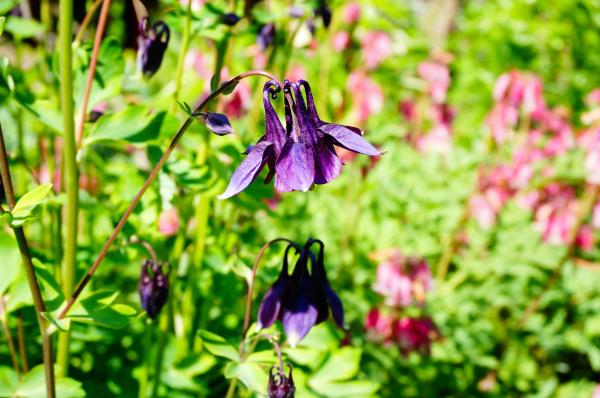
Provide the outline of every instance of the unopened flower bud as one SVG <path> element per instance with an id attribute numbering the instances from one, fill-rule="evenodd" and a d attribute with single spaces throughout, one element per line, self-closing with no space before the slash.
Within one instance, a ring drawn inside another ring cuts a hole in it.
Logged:
<path id="1" fill-rule="evenodd" d="M 155 319 L 166 302 L 168 298 L 169 287 L 168 272 L 165 272 L 164 266 L 152 260 L 145 260 L 143 264 L 140 279 L 139 289 L 141 304 L 151 319 Z"/>
<path id="2" fill-rule="evenodd" d="M 267 390 L 267 394 L 268 398 L 294 398 L 295 394 L 295 388 L 292 376 L 292 368 L 288 364 L 289 370 L 289 374 L 286 376 L 285 372 L 277 366 L 273 366 L 270 371 L 269 376 L 269 381 Z M 272 371 L 276 370 L 275 373 Z"/>

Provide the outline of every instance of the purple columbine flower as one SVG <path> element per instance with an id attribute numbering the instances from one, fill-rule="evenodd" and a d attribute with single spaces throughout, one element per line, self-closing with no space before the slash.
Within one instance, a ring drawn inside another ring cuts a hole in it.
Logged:
<path id="1" fill-rule="evenodd" d="M 269 380 L 267 390 L 267 398 L 294 398 L 295 394 L 295 388 L 292 376 L 292 368 L 288 365 L 289 369 L 289 373 L 287 376 L 284 371 L 277 366 L 273 366 L 270 370 L 269 375 Z M 276 370 L 274 375 L 273 371 L 274 368 Z"/>
<path id="2" fill-rule="evenodd" d="M 168 272 L 165 272 L 164 266 L 151 260 L 145 260 L 142 266 L 139 288 L 140 299 L 142 307 L 151 319 L 155 319 L 166 302 L 168 298 L 169 287 Z"/>
<path id="3" fill-rule="evenodd" d="M 330 8 L 326 3 L 325 1 L 320 1 L 318 6 L 314 10 L 314 15 L 317 16 L 321 17 L 323 24 L 324 28 L 328 28 L 331 22 L 332 17 L 332 13 Z"/>
<path id="4" fill-rule="evenodd" d="M 158 21 L 151 25 L 148 17 L 144 17 L 140 22 L 139 26 L 138 49 L 138 67 L 144 75 L 151 76 L 156 73 L 160 66 L 170 38 L 170 31 L 168 25 L 162 21 Z"/>
<path id="5" fill-rule="evenodd" d="M 226 13 L 221 16 L 221 22 L 226 25 L 231 27 L 236 25 L 241 19 L 241 17 L 236 14 L 232 12 L 228 12 L 230 13 Z"/>
<path id="6" fill-rule="evenodd" d="M 263 298 L 258 311 L 258 329 L 269 327 L 278 319 L 282 322 L 289 343 L 293 347 L 306 336 L 312 327 L 326 320 L 329 316 L 330 309 L 335 322 L 340 328 L 344 328 L 344 313 L 343 306 L 339 298 L 330 285 L 326 275 L 323 262 L 324 253 L 324 245 L 320 240 L 309 239 L 301 250 L 296 244 L 290 244 L 285 251 L 282 269 L 278 278 Z M 288 254 L 293 247 L 300 254 L 292 274 L 288 273 Z M 314 255 L 310 248 L 315 242 L 321 246 L 318 256 Z M 312 267 L 310 274 L 308 268 L 309 260 Z"/>
<path id="7" fill-rule="evenodd" d="M 275 37 L 276 32 L 274 23 L 268 23 L 262 26 L 257 37 L 257 43 L 260 48 L 264 51 L 273 44 Z"/>
<path id="8" fill-rule="evenodd" d="M 266 179 L 267 183 L 275 174 L 275 187 L 278 191 L 287 192 L 296 190 L 307 191 L 315 184 L 325 184 L 336 178 L 341 173 L 342 163 L 335 152 L 334 145 L 339 146 L 354 152 L 375 156 L 382 155 L 379 151 L 364 139 L 358 128 L 325 122 L 321 120 L 316 110 L 312 93 L 308 82 L 301 80 L 295 84 L 286 80 L 284 85 L 286 126 L 285 131 L 269 100 L 269 94 L 280 92 L 280 87 L 273 81 L 267 83 L 263 92 L 266 120 L 266 133 L 252 149 L 246 158 L 234 173 L 226 190 L 219 198 L 224 199 L 232 196 L 242 191 L 257 177 L 265 164 L 269 165 L 270 172 Z M 301 92 L 304 87 L 304 96 Z"/>

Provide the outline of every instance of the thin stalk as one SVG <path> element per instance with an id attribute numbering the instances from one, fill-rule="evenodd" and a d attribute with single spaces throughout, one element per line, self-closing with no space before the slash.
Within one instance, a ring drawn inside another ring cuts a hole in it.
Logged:
<path id="1" fill-rule="evenodd" d="M 11 331 L 8 323 L 8 319 L 3 296 L 0 296 L 0 322 L 2 325 L 3 330 L 6 336 L 7 342 L 8 347 L 11 358 L 12 364 L 19 381 L 21 378 L 21 374 L 18 363 L 16 349 Z"/>
<path id="2" fill-rule="evenodd" d="M 584 195 L 579 204 L 578 209 L 577 217 L 574 225 L 570 232 L 568 244 L 566 251 L 559 261 L 556 268 L 540 292 L 530 303 L 517 321 L 516 326 L 518 328 L 522 327 L 529 317 L 535 313 L 539 308 L 543 297 L 559 280 L 565 265 L 573 256 L 576 248 L 576 238 L 587 216 L 592 212 L 600 193 L 600 185 L 588 185 Z"/>
<path id="3" fill-rule="evenodd" d="M 139 380 L 139 387 L 138 398 L 146 398 L 149 376 L 149 371 L 151 355 L 150 354 L 152 346 L 152 331 L 154 330 L 151 320 L 145 325 L 144 342 L 144 349 L 143 353 L 144 357 L 144 362 L 141 374 Z"/>
<path id="4" fill-rule="evenodd" d="M 76 159 L 76 145 L 74 125 L 73 77 L 72 68 L 72 36 L 73 14 L 73 0 L 60 0 L 59 7 L 59 45 L 61 88 L 61 107 L 63 118 L 64 133 L 63 156 L 66 202 L 64 213 L 65 239 L 62 280 L 62 286 L 65 297 L 72 293 L 76 269 L 77 232 L 78 220 L 78 173 Z M 62 375 L 68 374 L 70 332 L 59 334 L 57 361 Z"/>
<path id="5" fill-rule="evenodd" d="M 29 372 L 29 368 L 26 349 L 25 348 L 24 330 L 23 325 L 23 314 L 19 312 L 17 317 L 18 339 L 19 351 L 21 359 L 23 371 L 26 375 Z"/>
<path id="6" fill-rule="evenodd" d="M 104 0 L 95 0 L 94 2 L 88 11 L 81 24 L 79 28 L 75 37 L 74 42 L 77 43 L 81 42 L 83 35 L 93 16 L 100 5 Z"/>
<path id="7" fill-rule="evenodd" d="M 283 241 L 293 244 L 295 243 L 285 238 L 276 238 L 266 243 L 260 250 L 255 260 L 248 283 L 248 291 L 246 300 L 246 304 L 244 322 L 242 332 L 242 340 L 239 351 L 241 357 L 242 353 L 243 355 L 246 336 L 250 325 L 251 313 L 252 308 L 253 290 L 255 281 L 258 268 L 261 259 L 264 254 L 269 247 L 276 243 Z"/>
<path id="8" fill-rule="evenodd" d="M 189 47 L 191 26 L 192 4 L 192 0 L 188 0 L 187 2 L 183 33 L 181 47 L 176 71 L 175 80 L 174 102 L 172 108 L 172 112 L 175 112 L 181 89 L 182 78 L 186 55 L 188 51 Z"/>
<path id="9" fill-rule="evenodd" d="M 28 283 L 33 299 L 36 312 L 36 316 L 42 337 L 43 355 L 45 373 L 46 393 L 47 397 L 52 398 L 56 398 L 52 350 L 52 343 L 46 327 L 47 321 L 42 317 L 42 313 L 46 312 L 46 308 L 36 276 L 27 240 L 22 227 L 15 227 L 13 230 L 18 244 L 27 278 Z M 1 126 L 0 127 L 0 174 L 5 192 L 7 203 L 10 211 L 13 209 L 16 203 L 5 144 Z"/>
<path id="10" fill-rule="evenodd" d="M 156 358 L 153 377 L 154 383 L 152 388 L 151 397 L 154 398 L 158 396 L 158 392 L 161 382 L 162 367 L 169 329 L 170 329 L 170 321 L 172 318 L 173 313 L 172 292 L 168 295 L 171 296 L 168 302 L 169 313 L 167 315 L 163 315 L 160 321 L 160 329 L 159 340 L 156 354 Z"/>
<path id="11" fill-rule="evenodd" d="M 76 137 L 76 142 L 78 148 L 82 142 L 87 111 L 92 85 L 94 78 L 100 49 L 109 13 L 111 0 L 103 0 L 102 8 L 100 14 L 96 31 L 90 63 L 82 102 L 79 121 L 77 126 Z"/>
<path id="12" fill-rule="evenodd" d="M 122 217 L 105 243 L 96 259 L 90 268 L 81 280 L 59 315 L 57 319 L 63 319 L 67 314 L 106 256 L 110 247 L 125 224 L 133 211 L 146 191 L 153 182 L 175 148 L 177 144 L 194 120 L 194 116 L 189 116 L 172 139 L 168 147 L 163 154 L 138 192 L 129 205 Z M 240 75 L 229 81 L 224 83 L 218 88 L 209 94 L 198 106 L 193 113 L 201 112 L 209 102 L 241 80 L 251 76 L 263 76 L 271 79 L 276 80 L 273 76 L 266 72 L 262 71 L 250 71 Z"/>

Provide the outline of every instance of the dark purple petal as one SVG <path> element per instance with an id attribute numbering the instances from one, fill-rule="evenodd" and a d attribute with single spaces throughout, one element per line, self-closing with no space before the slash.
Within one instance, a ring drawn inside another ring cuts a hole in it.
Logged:
<path id="1" fill-rule="evenodd" d="M 262 26 L 259 33 L 257 37 L 257 43 L 263 51 L 267 49 L 274 41 L 276 32 L 274 23 L 269 23 Z"/>
<path id="2" fill-rule="evenodd" d="M 332 145 L 321 142 L 319 142 L 316 147 L 315 154 L 315 184 L 325 184 L 338 177 L 342 169 L 342 161 L 338 158 Z"/>
<path id="3" fill-rule="evenodd" d="M 288 141 L 284 146 L 275 166 L 276 170 L 275 185 L 276 189 L 282 192 L 289 192 L 295 190 L 308 191 L 314 182 L 315 174 L 315 167 L 312 149 L 306 144 Z"/>
<path id="4" fill-rule="evenodd" d="M 162 21 L 158 21 L 150 27 L 148 18 L 144 18 L 140 23 L 139 30 L 140 35 L 138 41 L 139 46 L 138 51 L 138 68 L 147 76 L 151 76 L 159 69 L 170 38 L 170 31 L 167 25 Z"/>
<path id="5" fill-rule="evenodd" d="M 278 280 L 269 290 L 265 295 L 259 307 L 258 314 L 258 329 L 266 328 L 272 325 L 278 318 L 281 306 L 281 302 L 283 293 L 287 284 L 285 281 Z"/>
<path id="6" fill-rule="evenodd" d="M 280 89 L 278 84 L 274 81 L 270 81 L 265 83 L 263 91 L 263 103 L 265 111 L 265 139 L 274 143 L 276 156 L 281 152 L 286 140 L 286 132 L 273 107 L 270 100 L 278 95 L 276 94 Z"/>
<path id="7" fill-rule="evenodd" d="M 306 97 L 306 101 L 310 117 L 315 121 L 317 127 L 321 127 L 320 126 L 325 123 L 320 120 L 320 119 L 315 106 L 314 100 L 310 86 L 305 80 L 298 80 L 298 84 L 304 87 Z"/>
<path id="8" fill-rule="evenodd" d="M 237 24 L 241 19 L 241 17 L 236 14 L 232 12 L 231 12 L 223 15 L 222 14 L 221 21 L 222 23 L 228 26 L 233 26 Z"/>
<path id="9" fill-rule="evenodd" d="M 382 153 L 369 143 L 360 135 L 346 126 L 330 123 L 322 125 L 319 129 L 326 134 L 335 140 L 335 144 L 349 150 L 371 156 L 378 156 Z"/>
<path id="10" fill-rule="evenodd" d="M 256 177 L 259 174 L 267 160 L 272 154 L 272 142 L 268 141 L 261 141 L 254 146 L 250 151 L 247 156 L 233 174 L 226 190 L 224 193 L 218 196 L 219 199 L 225 199 L 237 194 L 246 188 Z"/>
<path id="11" fill-rule="evenodd" d="M 343 305 L 337 294 L 328 285 L 325 290 L 327 301 L 331 310 L 332 315 L 335 322 L 341 329 L 345 328 L 344 319 L 344 312 Z"/>

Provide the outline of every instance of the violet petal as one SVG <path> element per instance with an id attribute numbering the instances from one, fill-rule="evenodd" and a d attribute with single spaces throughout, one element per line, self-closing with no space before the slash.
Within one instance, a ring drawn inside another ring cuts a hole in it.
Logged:
<path id="1" fill-rule="evenodd" d="M 231 178 L 228 186 L 225 192 L 217 197 L 220 199 L 225 199 L 237 194 L 246 188 L 258 175 L 264 166 L 269 156 L 272 156 L 272 142 L 268 141 L 261 141 L 254 146 L 250 151 L 247 156 L 233 174 Z"/>

